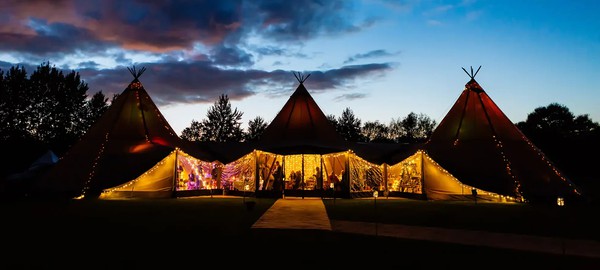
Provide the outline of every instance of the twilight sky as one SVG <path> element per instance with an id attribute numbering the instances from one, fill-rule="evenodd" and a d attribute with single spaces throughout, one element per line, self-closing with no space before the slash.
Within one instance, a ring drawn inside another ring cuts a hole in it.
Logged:
<path id="1" fill-rule="evenodd" d="M 23 65 L 30 75 L 43 61 L 66 71 L 77 70 L 90 89 L 89 95 L 101 90 L 109 97 L 124 90 L 133 78 L 126 67 L 147 68 L 140 80 L 165 117 L 178 134 L 194 120 L 205 119 L 208 108 L 223 94 L 227 94 L 233 107 L 243 112 L 243 126 L 259 115 L 270 123 L 298 85 L 292 71 L 310 75 L 305 85 L 325 114 L 339 115 L 349 107 L 362 122 L 377 120 L 386 124 L 411 112 L 424 113 L 439 123 L 459 96 L 469 78 L 461 68 L 481 68 L 475 79 L 513 122 L 523 121 L 534 109 L 555 102 L 565 105 L 576 115 L 587 114 L 597 123 L 600 118 L 600 1 L 592 0 L 561 1 L 555 0 L 499 1 L 485 0 L 439 1 L 399 0 L 303 0 L 193 1 L 73 0 L 37 1 L 1 0 L 0 5 L 0 69 L 7 71 L 11 66 Z"/>

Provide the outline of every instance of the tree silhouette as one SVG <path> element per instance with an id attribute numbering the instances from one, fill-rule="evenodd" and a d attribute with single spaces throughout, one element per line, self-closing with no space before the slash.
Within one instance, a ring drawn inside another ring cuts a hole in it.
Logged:
<path id="1" fill-rule="evenodd" d="M 219 98 L 208 110 L 207 115 L 207 119 L 202 120 L 200 127 L 200 141 L 232 142 L 240 142 L 243 138 L 243 131 L 241 127 L 241 120 L 243 113 L 236 109 L 232 110 L 228 96 L 226 94 L 222 94 Z M 191 131 L 195 130 L 190 127 Z"/>
<path id="2" fill-rule="evenodd" d="M 345 108 L 338 120 L 339 125 L 337 126 L 339 127 L 338 131 L 347 141 L 351 141 L 356 142 L 362 140 L 361 129 L 361 120 L 356 117 L 353 112 L 350 108 Z"/>
<path id="3" fill-rule="evenodd" d="M 184 128 L 182 132 L 180 137 L 183 139 L 190 141 L 201 141 L 202 135 L 202 123 L 198 121 L 194 120 L 192 120 L 191 125 L 188 127 Z"/>
<path id="4" fill-rule="evenodd" d="M 340 130 L 339 123 L 336 116 L 333 114 L 328 114 L 330 115 L 326 115 L 327 120 L 334 126 L 335 129 L 339 134 Z"/>
<path id="5" fill-rule="evenodd" d="M 59 155 L 65 152 L 96 120 L 108 107 L 107 100 L 101 92 L 97 93 L 89 100 L 87 95 L 88 87 L 86 83 L 82 81 L 79 74 L 73 71 L 66 73 L 52 66 L 48 61 L 39 65 L 29 78 L 24 68 L 19 66 L 11 67 L 7 73 L 1 72 L 0 91 L 0 125 L 4 126 L 0 133 L 0 140 L 24 139 L 28 138 L 42 143 Z"/>
<path id="6" fill-rule="evenodd" d="M 248 122 L 248 129 L 244 137 L 245 137 L 245 141 L 257 141 L 263 133 L 266 128 L 267 128 L 268 124 L 262 117 L 258 116 Z"/>
<path id="7" fill-rule="evenodd" d="M 580 186 L 588 196 L 600 201 L 600 184 L 597 180 L 597 173 L 590 169 L 600 164 L 600 156 L 586 153 L 596 153 L 600 151 L 600 124 L 592 121 L 587 114 L 575 116 L 566 106 L 558 103 L 552 103 L 547 106 L 535 108 L 533 112 L 528 115 L 526 121 L 518 122 L 516 125 L 532 143 L 542 150 L 555 165 L 563 171 L 572 181 Z"/>
<path id="8" fill-rule="evenodd" d="M 387 138 L 388 132 L 388 127 L 384 124 L 383 124 L 378 121 L 369 121 L 364 123 L 361 130 L 361 134 L 365 142 L 390 142 L 391 140 Z"/>

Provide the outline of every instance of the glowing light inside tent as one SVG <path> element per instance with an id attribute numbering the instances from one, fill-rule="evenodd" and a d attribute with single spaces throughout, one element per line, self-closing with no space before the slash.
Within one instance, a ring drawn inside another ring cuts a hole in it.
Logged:
<path id="1" fill-rule="evenodd" d="M 152 147 L 152 143 L 146 142 L 141 144 L 140 144 L 130 147 L 128 152 L 131 153 L 138 153 L 143 152 L 147 150 Z"/>
<path id="2" fill-rule="evenodd" d="M 165 146 L 169 146 L 169 144 L 164 138 L 160 137 L 153 137 L 152 140 L 153 143 Z"/>
<path id="3" fill-rule="evenodd" d="M 562 197 L 558 197 L 557 200 L 557 205 L 559 206 L 563 206 L 565 205 L 564 198 Z"/>

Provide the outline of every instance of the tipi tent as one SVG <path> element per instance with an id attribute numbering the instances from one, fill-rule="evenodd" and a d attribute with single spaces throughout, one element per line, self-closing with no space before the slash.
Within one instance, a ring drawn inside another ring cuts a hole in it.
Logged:
<path id="1" fill-rule="evenodd" d="M 197 159 L 178 148 L 177 148 L 151 168 L 136 178 L 118 186 L 106 189 L 100 194 L 100 199 L 131 198 L 166 198 L 201 195 L 207 195 L 215 189 L 217 189 L 217 180 L 213 175 L 213 167 L 219 164 Z"/>
<path id="2" fill-rule="evenodd" d="M 542 152 L 531 143 L 509 119 L 487 94 L 474 78 L 478 71 L 474 73 L 471 68 L 470 79 L 458 99 L 434 131 L 425 147 L 427 154 L 436 161 L 464 184 L 506 196 L 512 197 L 531 202 L 538 201 L 555 202 L 559 197 L 566 198 L 580 198 L 580 192 L 548 159 Z"/>
<path id="3" fill-rule="evenodd" d="M 390 196 L 408 197 L 431 200 L 455 200 L 459 201 L 470 200 L 476 200 L 496 202 L 514 202 L 518 199 L 480 189 L 463 183 L 442 167 L 422 150 L 418 150 L 413 154 L 407 157 L 402 156 L 402 161 L 389 164 L 384 164 L 386 174 L 385 179 Z"/>
<path id="4" fill-rule="evenodd" d="M 117 186 L 136 178 L 154 166 L 183 144 L 156 106 L 139 80 L 145 68 L 136 71 L 135 67 L 129 70 L 134 78 L 124 91 L 115 99 L 109 108 L 86 133 L 48 173 L 39 182 L 36 189 L 40 196 L 97 197 L 105 189 Z"/>
<path id="5" fill-rule="evenodd" d="M 233 189 L 238 190 L 249 190 L 258 194 L 277 194 L 278 190 L 284 190 L 286 196 L 323 196 L 332 191 L 335 183 L 335 177 L 341 183 L 339 195 L 344 194 L 349 196 L 351 190 L 359 193 L 381 186 L 381 173 L 368 175 L 367 171 L 372 172 L 377 166 L 355 155 L 346 141 L 336 130 L 334 125 L 330 122 L 305 87 L 304 82 L 310 75 L 305 77 L 299 73 L 294 73 L 299 85 L 275 117 L 269 124 L 258 141 L 254 145 L 253 151 L 249 151 L 224 165 L 223 170 L 223 182 Z M 283 169 L 283 183 L 277 183 L 273 176 L 274 168 L 278 162 Z"/>
<path id="6" fill-rule="evenodd" d="M 257 147 L 262 150 L 279 154 L 298 154 L 307 153 L 320 154 L 344 151 L 348 149 L 344 138 L 339 134 L 304 86 L 304 82 L 310 75 L 304 77 L 299 74 L 294 74 L 300 83 L 294 92 L 282 108 L 268 126 L 261 136 Z"/>

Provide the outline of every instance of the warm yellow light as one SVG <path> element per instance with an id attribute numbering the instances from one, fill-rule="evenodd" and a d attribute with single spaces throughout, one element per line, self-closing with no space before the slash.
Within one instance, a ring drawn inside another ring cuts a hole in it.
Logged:
<path id="1" fill-rule="evenodd" d="M 557 205 L 560 206 L 564 206 L 564 198 L 560 197 L 558 197 L 557 200 Z"/>

